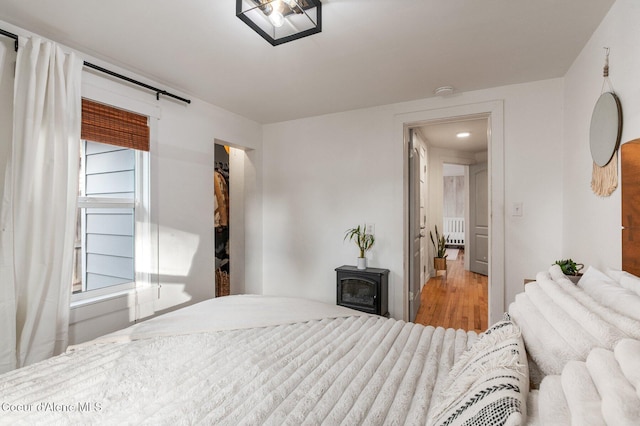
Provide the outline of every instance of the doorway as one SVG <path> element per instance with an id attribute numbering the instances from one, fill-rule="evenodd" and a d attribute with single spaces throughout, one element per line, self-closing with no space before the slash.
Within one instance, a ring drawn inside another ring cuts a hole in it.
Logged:
<path id="1" fill-rule="evenodd" d="M 215 275 L 215 297 L 227 296 L 230 295 L 230 215 L 229 148 L 228 146 L 215 143 L 215 148 L 214 157 L 216 161 L 214 173 L 214 231 Z"/>
<path id="2" fill-rule="evenodd" d="M 488 137 L 485 158 L 487 165 L 487 192 L 489 208 L 487 212 L 488 223 L 487 230 L 487 267 L 490 278 L 488 285 L 488 319 L 490 323 L 498 320 L 504 311 L 504 211 L 503 207 L 504 193 L 504 173 L 503 106 L 501 100 L 484 103 L 465 105 L 437 110 L 431 110 L 399 115 L 396 121 L 402 129 L 406 148 L 408 143 L 408 130 L 439 124 L 468 121 L 477 119 L 484 120 L 484 130 Z M 458 155 L 450 145 L 446 147 L 428 147 L 428 166 L 440 173 L 439 185 L 431 179 L 434 170 L 429 172 L 426 231 L 433 231 L 437 218 L 442 218 L 442 204 L 431 202 L 433 196 L 442 198 L 442 164 L 446 162 L 470 165 L 479 161 L 475 158 L 471 158 L 467 155 Z M 409 166 L 408 149 L 405 149 L 405 170 L 405 237 L 406 241 L 404 287 L 405 302 L 404 309 L 406 320 L 413 320 L 410 305 L 411 282 L 410 258 L 413 253 L 411 228 L 408 216 L 411 195 L 408 190 L 409 174 Z M 430 269 L 434 250 L 429 240 L 426 263 Z M 428 135 L 423 137 L 428 140 Z"/>
<path id="3" fill-rule="evenodd" d="M 443 206 L 442 234 L 446 236 L 447 258 L 450 262 L 458 257 L 459 250 L 463 254 L 467 250 L 466 245 L 468 241 L 466 234 L 469 221 L 469 203 L 468 166 L 463 164 L 449 163 L 443 163 L 442 167 L 443 191 L 442 207 Z M 468 270 L 469 266 L 467 261 L 464 266 Z"/>
<path id="4" fill-rule="evenodd" d="M 475 278 L 473 272 L 488 276 L 488 182 L 487 178 L 488 130 L 488 116 L 473 117 L 460 117 L 421 124 L 411 130 L 420 135 L 429 152 L 430 165 L 427 177 L 429 184 L 427 221 L 430 237 L 439 235 L 444 238 L 447 255 L 445 272 L 433 279 L 443 267 L 436 268 L 429 262 L 429 277 L 421 294 L 421 307 L 414 318 L 418 321 L 429 319 L 430 325 L 477 330 L 487 323 L 486 318 L 477 318 L 479 312 L 487 312 L 486 279 Z M 429 259 L 436 257 L 436 245 L 432 244 Z M 410 198 L 416 197 L 412 191 Z"/>
<path id="5" fill-rule="evenodd" d="M 256 175 L 252 172 L 250 156 L 252 150 L 233 145 L 226 141 L 214 139 L 214 151 L 213 202 L 214 206 L 213 229 L 213 249 L 214 253 L 213 266 L 215 281 L 214 288 L 216 297 L 228 295 L 243 294 L 247 292 L 245 273 L 245 267 L 247 263 L 245 250 L 246 224 L 245 216 L 253 214 L 245 209 L 246 201 L 248 194 L 254 191 L 253 181 L 247 179 Z M 250 289 L 250 291 L 258 292 L 260 290 Z"/>

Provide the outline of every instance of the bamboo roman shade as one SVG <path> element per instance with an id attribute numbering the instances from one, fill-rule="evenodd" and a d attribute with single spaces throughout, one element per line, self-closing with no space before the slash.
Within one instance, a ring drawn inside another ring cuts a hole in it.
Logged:
<path id="1" fill-rule="evenodd" d="M 82 98 L 82 118 L 81 139 L 87 140 L 140 150 L 149 151 L 149 129 L 147 116 L 141 115 L 106 105 Z"/>

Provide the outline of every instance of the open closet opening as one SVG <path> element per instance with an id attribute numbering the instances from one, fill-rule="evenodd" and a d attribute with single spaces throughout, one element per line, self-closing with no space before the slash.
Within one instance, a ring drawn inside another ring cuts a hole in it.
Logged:
<path id="1" fill-rule="evenodd" d="M 227 296 L 231 294 L 230 287 L 230 187 L 229 183 L 230 169 L 230 147 L 216 143 L 214 155 L 215 160 L 214 183 L 214 231 L 215 239 L 214 243 L 215 251 L 215 297 Z"/>
<path id="2" fill-rule="evenodd" d="M 246 259 L 245 244 L 246 227 L 245 216 L 245 210 L 247 191 L 252 191 L 252 185 L 247 190 L 247 179 L 252 179 L 253 173 L 252 162 L 248 153 L 252 151 L 215 138 L 214 157 L 215 163 L 213 177 L 214 181 L 213 200 L 214 207 L 213 222 L 214 255 L 215 297 L 219 297 L 246 293 L 245 270 Z"/>

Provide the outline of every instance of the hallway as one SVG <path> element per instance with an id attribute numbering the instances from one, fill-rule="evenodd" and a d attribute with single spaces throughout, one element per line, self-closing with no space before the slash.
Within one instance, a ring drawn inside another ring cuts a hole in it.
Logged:
<path id="1" fill-rule="evenodd" d="M 464 270 L 464 251 L 460 249 L 456 259 L 447 259 L 447 280 L 443 281 L 442 270 L 437 277 L 432 277 L 423 287 L 421 297 L 421 304 L 415 322 L 426 325 L 439 326 L 456 329 L 461 328 L 469 331 L 484 332 L 488 326 L 488 277 Z"/>

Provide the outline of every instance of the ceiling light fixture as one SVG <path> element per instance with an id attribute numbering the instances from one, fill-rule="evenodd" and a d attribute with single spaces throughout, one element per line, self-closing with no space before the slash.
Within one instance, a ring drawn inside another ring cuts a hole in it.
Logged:
<path id="1" fill-rule="evenodd" d="M 275 46 L 321 32 L 321 0 L 236 0 L 236 16 L 244 22 L 272 45 Z"/>
<path id="2" fill-rule="evenodd" d="M 466 131 L 464 132 L 460 132 L 455 135 L 459 138 L 466 138 L 470 136 L 470 132 L 466 132 Z"/>

